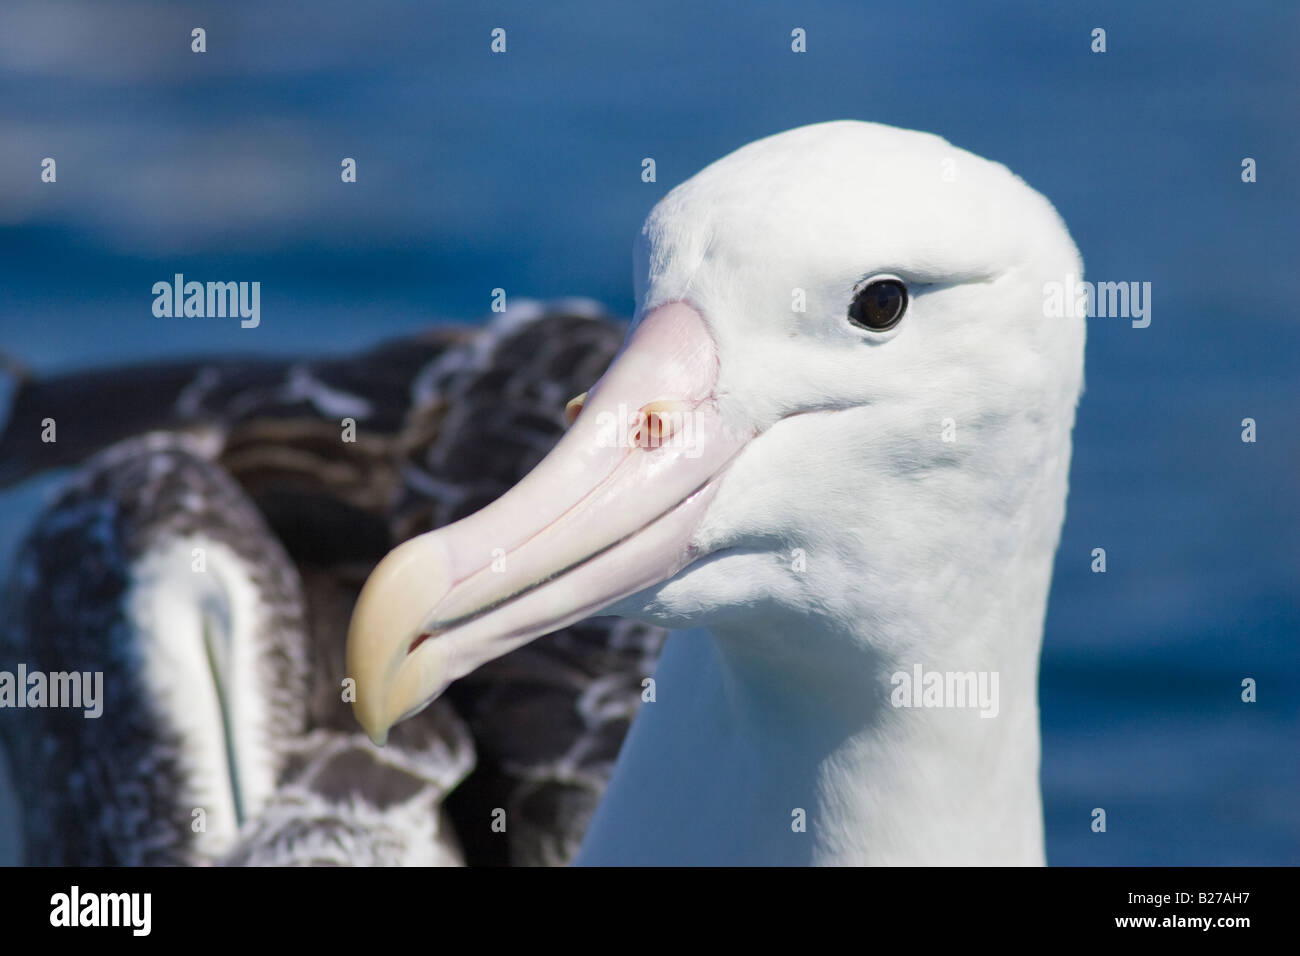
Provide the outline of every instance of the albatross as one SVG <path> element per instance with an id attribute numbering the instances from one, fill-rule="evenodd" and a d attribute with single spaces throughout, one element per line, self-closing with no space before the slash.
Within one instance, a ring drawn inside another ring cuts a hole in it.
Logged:
<path id="1" fill-rule="evenodd" d="M 76 470 L 34 522 L 0 598 L 0 671 L 95 671 L 104 676 L 103 718 L 83 719 L 81 710 L 0 708 L 0 739 L 13 769 L 26 863 L 42 865 L 232 864 L 561 864 L 571 860 L 599 799 L 665 635 L 662 629 L 610 617 L 564 629 L 485 666 L 377 751 L 357 726 L 342 689 L 347 621 L 364 579 L 393 543 L 474 512 L 522 478 L 563 433 L 565 399 L 609 366 L 625 327 L 586 300 L 518 301 L 482 327 L 440 326 L 343 357 L 206 358 L 41 376 L 20 372 L 0 441 L 0 486 L 67 464 Z M 59 443 L 38 440 L 46 416 L 58 417 Z M 509 816 L 506 829 L 492 827 L 496 807 Z"/>
<path id="2" fill-rule="evenodd" d="M 635 321 L 612 367 L 572 406 L 573 424 L 552 452 L 514 488 L 476 514 L 398 545 L 371 573 L 348 628 L 346 671 L 356 684 L 355 714 L 376 745 L 466 674 L 544 634 L 601 611 L 673 629 L 656 670 L 654 701 L 642 704 L 577 861 L 598 864 L 1044 864 L 1036 676 L 1052 567 L 1064 517 L 1073 422 L 1083 379 L 1084 320 L 1044 317 L 1043 283 L 1082 271 L 1079 253 L 1052 204 L 1005 168 L 928 134 L 850 120 L 797 128 L 744 146 L 675 188 L 652 209 L 635 244 Z M 936 694 L 924 707 L 897 707 L 899 674 L 997 675 L 997 716 Z"/>

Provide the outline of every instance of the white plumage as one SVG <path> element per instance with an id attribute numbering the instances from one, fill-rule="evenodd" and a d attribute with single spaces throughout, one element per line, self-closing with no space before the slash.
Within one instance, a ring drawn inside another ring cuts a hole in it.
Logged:
<path id="1" fill-rule="evenodd" d="M 745 146 L 673 190 L 650 214 L 637 247 L 637 323 L 623 353 L 592 391 L 572 431 L 529 479 L 478 515 L 404 545 L 379 566 L 361 598 L 350 633 L 349 668 L 359 679 L 358 714 L 375 737 L 474 666 L 558 624 L 599 608 L 678 629 L 708 628 L 671 638 L 658 669 L 656 702 L 642 706 L 579 858 L 587 863 L 1043 863 L 1036 671 L 1053 558 L 1063 520 L 1075 406 L 1082 386 L 1084 322 L 1043 316 L 1043 283 L 1082 271 L 1078 252 L 1052 206 L 1009 171 L 929 135 L 854 121 L 800 128 Z M 665 448 L 601 451 L 585 425 L 615 403 L 672 402 L 691 408 L 711 442 L 695 457 Z M 969 707 L 902 709 L 891 705 L 892 674 L 925 671 L 998 673 L 1001 700 L 994 720 Z M 911 300 L 901 325 L 877 334 L 848 323 L 846 311 L 860 285 L 882 274 L 903 280 Z M 495 544 L 506 559 L 494 578 L 476 551 Z"/>

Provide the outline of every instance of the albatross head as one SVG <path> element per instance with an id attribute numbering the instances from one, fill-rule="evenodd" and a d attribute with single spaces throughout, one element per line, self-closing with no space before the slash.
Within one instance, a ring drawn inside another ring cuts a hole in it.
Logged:
<path id="1" fill-rule="evenodd" d="M 713 164 L 668 194 L 650 213 L 636 247 L 637 315 L 624 350 L 586 397 L 570 431 L 536 470 L 486 510 L 397 547 L 374 571 L 355 609 L 348 640 L 348 674 L 357 681 L 356 714 L 377 743 L 392 724 L 425 707 L 450 681 L 531 639 L 603 610 L 679 627 L 708 627 L 816 675 L 808 637 L 899 652 L 919 641 L 957 641 L 963 625 L 998 600 L 1040 617 L 1063 513 L 1074 407 L 1081 387 L 1084 332 L 1080 318 L 1045 318 L 1044 284 L 1082 273 L 1078 253 L 1053 207 L 1008 170 L 925 134 L 847 120 L 804 127 L 752 143 Z"/>

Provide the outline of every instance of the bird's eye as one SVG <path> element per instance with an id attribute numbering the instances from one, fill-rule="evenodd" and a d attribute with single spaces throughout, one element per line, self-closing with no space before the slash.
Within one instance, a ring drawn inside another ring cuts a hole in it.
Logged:
<path id="1" fill-rule="evenodd" d="M 898 324 L 906 311 L 908 304 L 908 293 L 905 285 L 896 278 L 874 279 L 857 292 L 848 310 L 848 316 L 851 323 L 863 329 L 878 332 L 889 330 Z"/>

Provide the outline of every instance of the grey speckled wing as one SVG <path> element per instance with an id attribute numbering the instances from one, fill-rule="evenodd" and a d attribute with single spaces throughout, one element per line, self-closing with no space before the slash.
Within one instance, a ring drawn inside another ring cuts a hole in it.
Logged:
<path id="1" fill-rule="evenodd" d="M 122 865 L 227 863 L 272 864 L 454 864 L 462 860 L 452 829 L 443 822 L 442 801 L 473 767 L 473 743 L 449 705 L 441 705 L 381 753 L 351 726 L 339 731 L 341 648 L 309 631 L 299 573 L 240 488 L 182 437 L 160 433 L 126 441 L 93 458 L 40 518 L 21 552 L 6 593 L 3 670 L 102 672 L 102 716 L 88 720 L 80 709 L 6 709 L 1 724 L 22 808 L 26 862 L 33 864 Z"/>
<path id="2" fill-rule="evenodd" d="M 296 571 L 238 485 L 175 436 L 156 434 L 127 441 L 91 459 L 37 521 L 16 558 L 4 595 L 4 624 L 0 631 L 0 670 L 102 674 L 102 714 L 90 718 L 84 708 L 0 709 L 0 724 L 23 814 L 26 863 L 37 864 L 118 865 L 199 863 L 240 827 L 249 796 L 272 785 L 287 742 L 305 731 L 308 663 L 304 655 L 302 598 Z M 222 711 L 250 697 L 258 702 L 241 720 L 238 747 L 228 741 Z M 241 780 L 235 763 L 250 768 Z"/>
<path id="3" fill-rule="evenodd" d="M 401 735 L 394 734 L 386 748 L 376 748 L 362 732 L 346 733 L 319 728 L 294 742 L 276 792 L 241 834 L 238 843 L 220 862 L 233 866 L 456 866 L 465 863 L 454 829 L 441 804 L 472 768 L 474 757 L 468 730 L 449 706 L 435 707 L 434 712 Z"/>
<path id="4" fill-rule="evenodd" d="M 237 579 L 258 580 L 266 565 L 296 611 L 266 637 L 307 672 L 294 679 L 302 731 L 286 735 L 271 792 L 260 795 L 238 834 L 194 852 L 188 812 L 165 814 L 155 842 L 175 849 L 136 855 L 156 861 L 445 863 L 550 865 L 570 861 L 601 796 L 666 634 L 659 629 L 609 618 L 588 621 L 540 639 L 454 684 L 446 699 L 407 723 L 382 753 L 364 741 L 340 692 L 347 623 L 360 586 L 379 558 L 397 542 L 473 512 L 516 484 L 559 440 L 566 400 L 592 385 L 615 356 L 626 327 L 586 308 L 515 307 L 482 329 L 445 329 L 379 346 L 353 358 L 244 363 L 198 362 L 23 382 L 0 447 L 14 452 L 0 482 L 78 460 L 126 432 L 165 428 L 173 437 L 131 438 L 86 468 L 80 486 L 111 462 L 116 483 L 147 466 L 149 442 L 173 444 L 169 467 L 206 476 L 189 501 L 137 503 L 134 525 L 119 518 L 109 539 L 158 535 L 178 521 L 211 522 L 241 542 Z M 70 499 L 40 521 L 6 601 L 18 611 L 8 645 L 11 655 L 85 617 L 105 625 L 82 627 L 80 641 L 115 627 L 109 649 L 131 646 L 122 596 L 129 573 L 118 554 L 101 558 L 95 574 L 60 568 L 51 548 L 93 562 L 105 539 L 86 518 L 68 523 Z M 116 730 L 86 728 L 54 717 L 48 735 L 6 734 L 20 761 L 33 760 L 37 747 L 63 748 L 48 773 L 21 782 L 25 802 L 36 801 L 68 775 L 105 773 L 87 749 L 90 739 L 109 745 Z M 167 764 L 146 801 L 153 807 L 179 793 L 177 761 L 193 759 L 139 699 L 133 745 L 143 754 L 150 734 L 167 743 L 150 759 Z M 15 425 L 53 402 L 62 409 L 58 460 L 16 437 Z M 33 836 L 41 859 L 88 859 L 59 840 L 60 830 L 39 818 Z M 99 488 L 81 508 L 119 514 L 115 495 L 132 493 L 115 485 Z M 78 408 L 103 416 L 122 409 L 107 431 L 78 425 Z M 337 785 L 344 770 L 377 781 L 350 791 Z M 356 442 L 340 439 L 343 418 L 356 420 Z M 122 787 L 142 786 L 127 769 L 116 775 Z M 491 826 L 497 809 L 506 810 L 506 832 Z M 111 808 L 128 798 L 99 789 Z M 407 796 L 384 796 L 385 785 Z"/>

